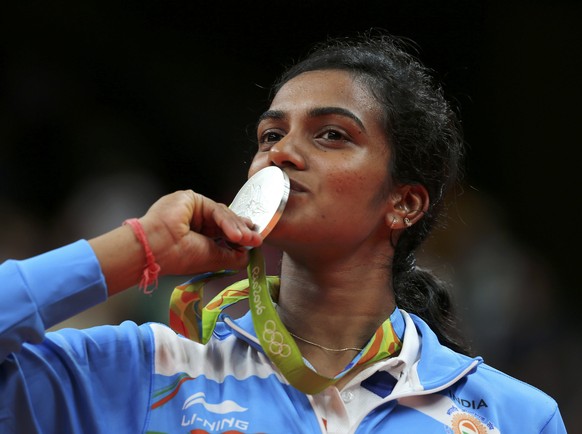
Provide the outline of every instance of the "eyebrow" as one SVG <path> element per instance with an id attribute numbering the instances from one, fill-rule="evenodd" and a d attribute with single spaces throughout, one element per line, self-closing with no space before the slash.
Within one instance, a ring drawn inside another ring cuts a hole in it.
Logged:
<path id="1" fill-rule="evenodd" d="M 349 118 L 350 119 L 357 123 L 360 128 L 365 131 L 366 129 L 362 121 L 352 112 L 346 109 L 339 107 L 318 107 L 312 109 L 308 111 L 308 116 L 313 118 L 321 116 L 332 115 L 337 115 Z M 258 120 L 257 125 L 261 122 L 266 119 L 284 119 L 287 117 L 285 112 L 278 110 L 269 110 L 260 115 Z"/>

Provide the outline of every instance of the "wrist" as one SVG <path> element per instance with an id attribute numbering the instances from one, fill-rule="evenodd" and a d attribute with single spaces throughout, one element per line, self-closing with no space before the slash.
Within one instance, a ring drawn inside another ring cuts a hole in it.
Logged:
<path id="1" fill-rule="evenodd" d="M 151 293 L 158 287 L 158 277 L 161 269 L 152 250 L 148 237 L 139 219 L 135 218 L 124 220 L 123 225 L 127 225 L 131 227 L 135 236 L 141 245 L 143 249 L 145 260 L 139 284 L 139 288 L 143 290 L 147 295 Z M 147 289 L 152 285 L 153 289 Z"/>
<path id="2" fill-rule="evenodd" d="M 105 277 L 109 297 L 113 295 L 137 284 L 141 275 L 145 258 L 143 248 L 133 233 L 131 228 L 122 225 L 109 232 L 89 240 L 89 242 L 100 264 L 102 272 Z"/>

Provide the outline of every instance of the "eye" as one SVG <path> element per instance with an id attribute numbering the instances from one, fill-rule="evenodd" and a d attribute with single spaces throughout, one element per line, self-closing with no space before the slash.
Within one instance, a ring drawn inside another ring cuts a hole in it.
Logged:
<path id="1" fill-rule="evenodd" d="M 336 130 L 331 129 L 326 131 L 322 134 L 323 138 L 327 140 L 333 141 L 340 140 L 344 140 L 345 136 L 340 132 Z"/>
<path id="2" fill-rule="evenodd" d="M 317 136 L 317 140 L 322 146 L 331 147 L 341 147 L 350 142 L 350 138 L 349 135 L 338 129 L 334 127 L 335 128 L 328 128 L 323 131 Z"/>
<path id="3" fill-rule="evenodd" d="M 265 151 L 269 149 L 275 144 L 283 138 L 283 134 L 277 131 L 271 130 L 266 130 L 260 134 L 258 139 L 259 145 L 259 150 Z"/>

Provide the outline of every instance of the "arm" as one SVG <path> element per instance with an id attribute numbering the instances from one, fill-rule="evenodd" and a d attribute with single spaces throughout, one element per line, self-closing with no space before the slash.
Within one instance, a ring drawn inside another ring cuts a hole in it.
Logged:
<path id="1" fill-rule="evenodd" d="M 18 351 L 23 342 L 38 343 L 43 339 L 45 329 L 88 308 L 105 300 L 108 294 L 112 295 L 136 284 L 139 280 L 145 264 L 145 256 L 143 248 L 129 227 L 123 226 L 89 241 L 81 241 L 23 261 L 8 261 L 0 266 L 0 363 L 9 353 Z M 260 236 L 251 230 L 251 222 L 238 217 L 226 207 L 189 190 L 172 193 L 159 199 L 140 220 L 162 274 L 192 274 L 224 268 L 238 269 L 247 263 L 247 250 L 241 249 L 237 250 L 216 242 L 215 238 L 222 238 L 233 244 L 255 246 L 261 243 Z"/>
<path id="2" fill-rule="evenodd" d="M 118 327 L 104 326 L 82 331 L 69 329 L 44 335 L 45 329 L 77 313 L 138 282 L 145 265 L 144 249 L 130 227 L 125 226 L 88 241 L 83 240 L 23 261 L 10 260 L 0 265 L 0 393 L 0 432 L 78 432 L 85 431 L 98 432 L 141 431 L 146 416 L 152 372 L 153 342 L 149 329 L 127 322 Z M 251 230 L 251 222 L 238 217 L 227 208 L 191 191 L 181 191 L 162 197 L 147 212 L 140 221 L 162 274 L 189 274 L 226 268 L 241 268 L 247 263 L 247 250 L 235 249 L 215 241 L 218 237 L 233 245 L 256 246 L 261 243 L 260 236 Z"/>

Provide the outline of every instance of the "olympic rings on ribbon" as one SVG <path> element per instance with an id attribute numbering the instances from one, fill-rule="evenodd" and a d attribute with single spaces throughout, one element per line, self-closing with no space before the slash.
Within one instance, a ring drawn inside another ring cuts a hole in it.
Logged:
<path id="1" fill-rule="evenodd" d="M 284 339 L 282 333 L 276 330 L 277 327 L 275 321 L 271 320 L 267 320 L 265 323 L 263 333 L 263 340 L 269 344 L 269 351 L 271 354 L 279 356 L 285 358 L 291 356 L 291 349 L 288 344 L 284 343 Z"/>

